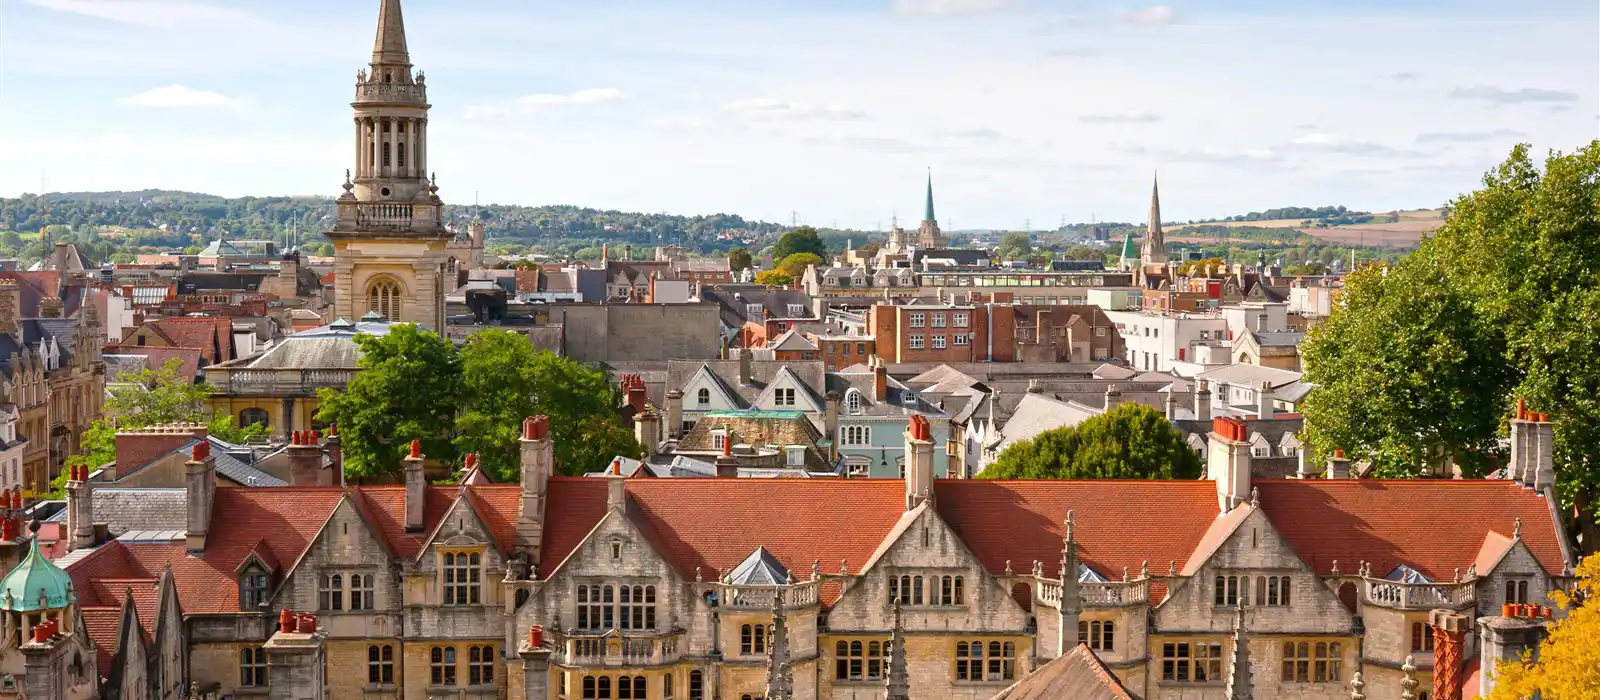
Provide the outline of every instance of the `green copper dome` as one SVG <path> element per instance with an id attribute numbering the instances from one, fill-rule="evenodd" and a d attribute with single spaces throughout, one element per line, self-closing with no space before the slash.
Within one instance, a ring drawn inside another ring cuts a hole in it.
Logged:
<path id="1" fill-rule="evenodd" d="M 48 560 L 39 550 L 38 540 L 37 536 L 30 539 L 29 551 L 20 564 L 0 580 L 0 608 L 12 612 L 30 612 L 49 609 L 60 609 L 68 607 L 74 600 L 71 580 L 68 574 Z"/>

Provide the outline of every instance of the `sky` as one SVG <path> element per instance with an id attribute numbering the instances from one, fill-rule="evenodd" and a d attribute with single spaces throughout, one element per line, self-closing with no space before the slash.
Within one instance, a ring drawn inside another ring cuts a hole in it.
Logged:
<path id="1" fill-rule="evenodd" d="M 1172 0 L 1171 5 L 1063 0 L 403 0 L 411 59 L 426 75 L 431 101 L 429 159 L 446 202 L 569 205 L 684 214 L 734 213 L 763 220 L 875 230 L 921 216 L 924 180 L 931 170 L 943 229 L 1052 227 L 1063 221 L 1144 221 L 1152 176 L 1159 171 L 1164 220 L 1202 219 L 1276 207 L 1338 204 L 1370 211 L 1435 207 L 1474 187 L 1516 142 L 1532 143 L 1535 153 L 1578 148 L 1600 133 L 1600 5 L 1590 0 Z M 337 195 L 353 154 L 350 107 L 356 71 L 370 58 L 379 0 L 0 0 L 0 197 L 42 191 L 177 189 L 226 195 Z"/>

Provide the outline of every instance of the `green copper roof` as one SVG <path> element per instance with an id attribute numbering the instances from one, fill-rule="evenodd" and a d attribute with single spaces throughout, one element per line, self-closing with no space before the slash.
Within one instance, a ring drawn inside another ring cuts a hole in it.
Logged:
<path id="1" fill-rule="evenodd" d="M 707 418 L 734 418 L 757 419 L 794 419 L 806 416 L 805 411 L 793 410 L 769 409 L 764 410 L 758 409 L 740 409 L 738 410 L 725 410 L 707 411 L 702 415 Z"/>
<path id="2" fill-rule="evenodd" d="M 1121 258 L 1126 260 L 1131 259 L 1137 259 L 1139 255 L 1134 243 L 1134 239 L 1133 235 L 1130 231 L 1125 237 L 1125 239 L 1121 254 Z"/>
<path id="3" fill-rule="evenodd" d="M 13 612 L 29 612 L 50 609 L 60 609 L 68 607 L 74 600 L 71 579 L 65 572 L 47 559 L 39 550 L 37 536 L 31 538 L 29 552 L 19 565 L 0 580 L 0 608 Z"/>
<path id="4" fill-rule="evenodd" d="M 927 185 L 925 209 L 923 221 L 936 221 L 934 205 L 933 191 L 931 179 L 931 170 L 928 177 Z"/>

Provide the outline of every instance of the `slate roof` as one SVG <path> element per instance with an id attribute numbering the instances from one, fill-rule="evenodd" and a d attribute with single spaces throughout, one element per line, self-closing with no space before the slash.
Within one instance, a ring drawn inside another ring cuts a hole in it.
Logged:
<path id="1" fill-rule="evenodd" d="M 742 409 L 752 406 L 779 374 L 787 368 L 802 384 L 814 402 L 821 402 L 825 383 L 826 367 L 822 360 L 781 361 L 768 359 L 751 359 L 751 383 L 740 384 L 740 359 L 727 360 L 672 360 L 667 363 L 666 388 L 683 391 L 704 367 Z M 694 408 L 686 397 L 685 408 Z"/>
<path id="2" fill-rule="evenodd" d="M 218 365 L 217 368 L 238 369 L 325 369 L 356 370 L 359 354 L 354 338 L 359 333 L 385 335 L 393 324 L 381 321 L 365 321 L 354 323 L 336 321 L 331 324 L 297 332 L 280 340 L 274 345 L 261 353 Z"/>
<path id="3" fill-rule="evenodd" d="M 180 363 L 178 377 L 192 383 L 197 375 L 202 354 L 199 348 L 108 345 L 103 348 L 103 357 L 108 361 L 107 376 L 113 379 L 127 369 L 119 367 L 114 370 L 110 363 L 114 357 L 131 366 L 136 364 L 154 369 L 162 367 L 171 359 L 177 359 Z"/>
<path id="4" fill-rule="evenodd" d="M 719 451 L 713 444 L 712 431 L 725 430 L 731 434 L 735 445 L 746 444 L 758 448 L 770 447 L 781 450 L 790 445 L 806 446 L 805 468 L 810 471 L 832 471 L 833 466 L 822 446 L 824 436 L 802 411 L 713 411 L 705 414 L 678 442 L 676 451 L 713 454 Z"/>
<path id="5" fill-rule="evenodd" d="M 1210 385 L 1227 384 L 1257 388 L 1265 381 L 1270 382 L 1274 389 L 1298 382 L 1302 377 L 1301 373 L 1264 366 L 1239 363 L 1227 365 L 1198 374 L 1195 378 L 1207 381 Z"/>
<path id="6" fill-rule="evenodd" d="M 721 315 L 725 325 L 734 328 L 742 327 L 746 323 L 763 324 L 767 318 L 750 318 L 747 305 L 760 303 L 767 315 L 773 318 L 813 318 L 811 297 L 801 291 L 769 288 L 761 285 L 718 285 L 701 289 L 700 297 L 704 301 L 717 303 L 721 310 Z M 792 304 L 801 306 L 803 310 L 799 316 L 791 316 L 787 308 Z"/>
<path id="7" fill-rule="evenodd" d="M 1061 401 L 1041 393 L 1025 393 L 1008 420 L 1000 428 L 1001 449 L 1014 443 L 1031 439 L 1046 431 L 1076 425 L 1102 412 L 1101 407 L 1092 407 L 1069 401 Z"/>
<path id="8" fill-rule="evenodd" d="M 130 531 L 153 530 L 184 530 L 187 526 L 186 493 L 183 488 L 122 488 L 99 486 L 92 491 L 94 521 L 106 523 L 113 537 Z M 52 521 L 65 523 L 68 509 L 63 508 L 48 519 Z"/>
<path id="9" fill-rule="evenodd" d="M 875 373 L 864 366 L 858 364 L 827 375 L 827 387 L 829 392 L 836 392 L 844 398 L 852 389 L 860 393 L 862 409 L 859 414 L 849 412 L 847 402 L 841 402 L 840 416 L 905 416 L 918 415 L 938 417 L 948 417 L 944 411 L 926 399 L 923 395 L 890 376 L 886 378 L 885 401 L 875 401 Z"/>
<path id="10" fill-rule="evenodd" d="M 790 572 L 763 547 L 759 547 L 729 574 L 729 582 L 741 585 L 779 585 L 787 582 Z"/>

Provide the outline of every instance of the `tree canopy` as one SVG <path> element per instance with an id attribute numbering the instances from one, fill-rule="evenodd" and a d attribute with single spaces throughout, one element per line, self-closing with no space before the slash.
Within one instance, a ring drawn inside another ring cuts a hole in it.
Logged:
<path id="1" fill-rule="evenodd" d="M 1028 233 L 1012 232 L 1003 235 L 995 251 L 996 257 L 1002 260 L 1020 260 L 1029 258 L 1034 250 Z"/>
<path id="2" fill-rule="evenodd" d="M 1576 572 L 1575 595 L 1558 589 L 1550 594 L 1555 603 L 1566 611 L 1566 616 L 1550 624 L 1548 637 L 1540 644 L 1536 662 L 1529 654 L 1519 663 L 1503 663 L 1499 665 L 1494 688 L 1488 700 L 1517 700 L 1536 696 L 1546 700 L 1583 700 L 1600 697 L 1600 556 L 1590 556 L 1581 562 Z"/>
<path id="3" fill-rule="evenodd" d="M 323 389 L 319 419 L 337 424 L 343 443 L 347 474 L 357 477 L 399 474 L 402 454 L 411 439 L 422 440 L 425 455 L 448 463 L 469 452 L 478 452 L 485 469 L 496 482 L 518 480 L 518 440 L 522 419 L 537 414 L 548 415 L 559 471 L 573 475 L 595 470 L 616 455 L 638 457 L 641 451 L 631 432 L 621 426 L 616 410 L 617 397 L 603 372 L 535 348 L 524 337 L 506 330 L 485 330 L 472 335 L 459 353 L 450 341 L 411 324 L 395 324 L 386 335 L 357 335 L 362 354 L 357 375 L 343 393 Z"/>
<path id="4" fill-rule="evenodd" d="M 457 418 L 454 445 L 462 453 L 477 452 L 481 464 L 497 482 L 516 482 L 519 477 L 519 439 L 522 420 L 529 415 L 548 415 L 558 468 L 563 474 L 591 471 L 615 456 L 640 457 L 642 450 L 631 432 L 621 426 L 615 409 L 618 399 L 604 372 L 536 348 L 523 337 L 510 331 L 484 330 L 471 336 L 461 351 L 465 407 Z"/>
<path id="5" fill-rule="evenodd" d="M 742 246 L 731 250 L 728 255 L 729 267 L 732 272 L 739 272 L 753 266 L 753 258 L 750 252 Z"/>
<path id="6" fill-rule="evenodd" d="M 1137 403 L 1124 403 L 1103 414 L 1092 417 L 1075 426 L 1048 430 L 1031 439 L 1012 444 L 990 465 L 979 474 L 979 478 L 998 479 L 1194 479 L 1202 473 L 1201 457 L 1188 446 L 1181 434 L 1155 409 Z"/>
<path id="7" fill-rule="evenodd" d="M 786 286 L 793 283 L 793 278 L 787 274 L 777 270 L 767 270 L 756 273 L 754 277 L 754 282 L 758 284 L 777 286 Z"/>
<path id="8" fill-rule="evenodd" d="M 1594 502 L 1600 491 L 1600 337 L 1600 163 L 1599 139 L 1571 153 L 1552 152 L 1540 168 L 1523 144 L 1484 178 L 1483 188 L 1452 201 L 1448 219 L 1416 252 L 1387 269 L 1369 268 L 1351 275 L 1332 317 L 1311 330 L 1301 350 L 1309 381 L 1318 386 L 1302 404 L 1310 440 L 1319 456 L 1341 448 L 1354 459 L 1373 459 L 1380 475 L 1412 474 L 1450 460 L 1472 474 L 1504 456 L 1498 442 L 1518 397 L 1536 412 L 1549 414 L 1554 424 L 1558 496 L 1590 552 L 1600 545 Z"/>
<path id="9" fill-rule="evenodd" d="M 808 227 L 801 227 L 781 235 L 773 250 L 773 260 L 782 260 L 796 253 L 811 253 L 821 258 L 827 256 L 827 248 L 815 229 Z"/>
<path id="10" fill-rule="evenodd" d="M 784 258 L 774 266 L 777 270 L 787 275 L 792 279 L 798 279 L 802 277 L 809 266 L 822 264 L 823 260 L 820 256 L 812 253 L 803 252 L 792 254 Z"/>

